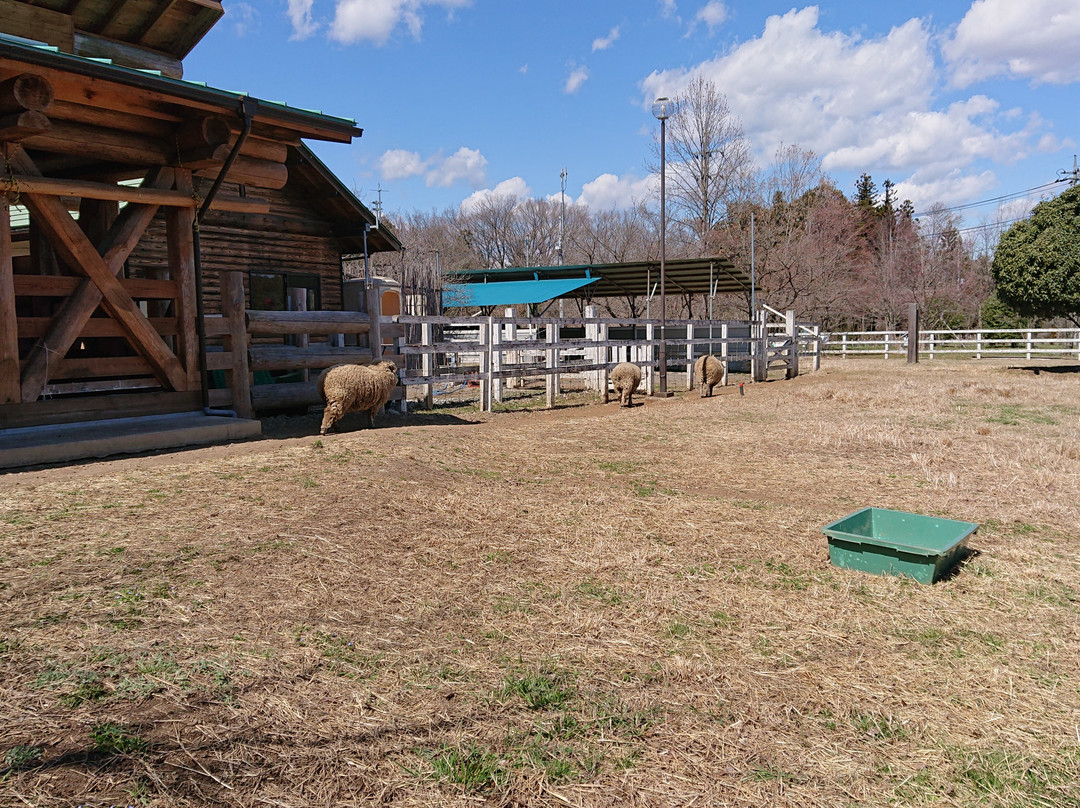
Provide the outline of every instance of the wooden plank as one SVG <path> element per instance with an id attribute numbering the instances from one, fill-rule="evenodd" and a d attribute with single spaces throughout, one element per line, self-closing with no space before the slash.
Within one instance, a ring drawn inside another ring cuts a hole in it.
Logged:
<path id="1" fill-rule="evenodd" d="M 76 358 L 53 359 L 50 361 L 49 374 L 51 380 L 97 378 L 120 376 L 153 376 L 152 368 L 144 358 L 139 356 L 126 356 L 122 357 Z"/>
<path id="2" fill-rule="evenodd" d="M 229 171 L 227 179 L 232 182 L 264 188 L 277 189 L 283 188 L 288 180 L 288 168 L 283 164 L 238 155 Z M 216 178 L 219 172 L 214 168 L 197 170 L 197 176 L 209 178 Z"/>
<path id="3" fill-rule="evenodd" d="M 208 371 L 230 371 L 234 366 L 234 359 L 231 351 L 209 351 L 206 356 L 207 368 Z"/>
<path id="4" fill-rule="evenodd" d="M 189 389 L 197 389 L 201 383 L 198 351 L 196 286 L 195 269 L 194 234 L 195 208 L 171 208 L 166 211 L 166 255 L 170 276 L 176 285 L 175 310 L 180 325 L 176 347 L 176 352 L 187 374 L 187 385 Z M 190 171 L 178 168 L 175 172 L 176 191 L 192 197 L 192 179 Z"/>
<path id="5" fill-rule="evenodd" d="M 248 329 L 252 335 L 320 334 L 338 333 L 355 334 L 369 333 L 371 321 L 367 313 L 361 312 L 333 311 L 290 312 L 248 310 Z"/>
<path id="6" fill-rule="evenodd" d="M 158 378 L 173 389 L 182 391 L 186 386 L 186 375 L 180 363 L 152 327 L 116 277 L 116 268 L 110 266 L 86 238 L 63 205 L 55 198 L 26 193 L 22 198 L 32 215 L 50 236 L 53 246 L 69 265 L 82 271 L 101 292 L 103 304 L 108 312 L 122 324 L 132 346 L 150 361 Z M 36 174 L 36 167 L 19 147 L 10 148 L 9 160 L 19 173 Z M 39 387 L 31 391 L 35 400 L 40 393 Z M 27 400 L 28 392 L 24 381 L 23 400 Z"/>
<path id="7" fill-rule="evenodd" d="M 0 195 L 0 404 L 12 404 L 20 401 L 20 378 L 18 336 L 18 325 L 16 320 L 15 297 L 13 278 L 13 254 L 10 224 L 10 208 L 6 197 Z"/>
<path id="8" fill-rule="evenodd" d="M 54 297 L 67 297 L 79 286 L 82 279 L 75 276 L 43 275 L 26 275 L 16 274 L 14 278 L 15 296 Z M 128 294 L 135 299 L 172 299 L 177 296 L 178 288 L 175 281 L 131 278 L 118 279 Z"/>
<path id="9" fill-rule="evenodd" d="M 49 131 L 51 127 L 51 123 L 48 117 L 41 112 L 31 111 L 22 111 L 0 116 L 0 142 L 9 142 L 22 141 Z"/>
<path id="10" fill-rule="evenodd" d="M 222 315 L 208 315 L 204 317 L 204 332 L 207 337 L 220 337 L 229 333 L 229 328 L 227 320 Z"/>
<path id="11" fill-rule="evenodd" d="M 371 349 L 365 346 L 334 347 L 316 343 L 305 348 L 283 345 L 252 345 L 249 349 L 252 370 L 286 370 L 319 369 L 342 363 L 367 364 L 372 361 Z"/>
<path id="12" fill-rule="evenodd" d="M 178 393 L 166 392 L 119 394 L 100 396 L 72 397 L 39 401 L 31 404 L 0 405 L 0 429 L 47 424 L 71 423 L 82 421 L 201 410 L 200 395 L 196 390 Z"/>
<path id="13" fill-rule="evenodd" d="M 192 195 L 166 188 L 144 187 L 76 180 L 23 176 L 0 176 L 0 192 L 35 193 L 44 195 L 144 203 L 148 204 L 183 207 L 194 207 L 195 201 Z"/>
<path id="14" fill-rule="evenodd" d="M 103 317 L 91 317 L 79 333 L 77 338 L 104 337 L 123 338 L 125 333 L 114 319 Z M 44 337 L 53 321 L 53 317 L 17 317 L 19 336 L 23 338 L 39 338 Z M 158 333 L 164 336 L 175 336 L 179 327 L 177 317 L 149 317 L 149 321 Z"/>

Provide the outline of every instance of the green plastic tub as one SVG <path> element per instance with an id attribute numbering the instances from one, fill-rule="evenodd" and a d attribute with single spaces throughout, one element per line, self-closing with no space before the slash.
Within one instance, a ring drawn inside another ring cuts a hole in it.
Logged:
<path id="1" fill-rule="evenodd" d="M 835 566 L 880 574 L 909 576 L 922 583 L 931 584 L 947 573 L 965 554 L 965 542 L 978 529 L 978 524 L 867 506 L 825 526 L 821 530 L 828 538 L 830 561 Z"/>

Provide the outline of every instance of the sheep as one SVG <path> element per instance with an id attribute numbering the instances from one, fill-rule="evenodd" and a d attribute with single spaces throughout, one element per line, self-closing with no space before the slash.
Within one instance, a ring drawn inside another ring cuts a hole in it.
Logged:
<path id="1" fill-rule="evenodd" d="M 398 382 L 396 365 L 390 361 L 382 361 L 369 365 L 346 364 L 334 366 L 323 371 L 317 381 L 318 393 L 325 403 L 325 408 L 319 435 L 325 435 L 337 420 L 349 412 L 363 411 L 367 413 L 368 427 L 373 427 L 375 417 L 379 410 L 389 399 Z"/>
<path id="2" fill-rule="evenodd" d="M 621 362 L 610 372 L 610 378 L 614 391 L 619 394 L 620 407 L 632 407 L 632 394 L 638 387 L 641 381 L 641 370 L 637 365 L 627 362 Z M 604 398 L 604 403 L 608 403 L 610 397 L 605 387 Z"/>
<path id="3" fill-rule="evenodd" d="M 722 362 L 716 356 L 706 355 L 699 358 L 694 365 L 694 376 L 699 380 L 700 388 L 700 397 L 711 397 L 715 386 L 723 381 L 724 369 Z"/>

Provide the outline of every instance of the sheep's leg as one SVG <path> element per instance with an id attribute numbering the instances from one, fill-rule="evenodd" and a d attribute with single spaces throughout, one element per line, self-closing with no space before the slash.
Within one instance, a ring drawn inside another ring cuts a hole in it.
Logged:
<path id="1" fill-rule="evenodd" d="M 337 401 L 328 401 L 324 411 L 322 422 L 320 429 L 320 435 L 326 435 L 335 422 L 341 418 L 343 414 L 341 403 Z"/>

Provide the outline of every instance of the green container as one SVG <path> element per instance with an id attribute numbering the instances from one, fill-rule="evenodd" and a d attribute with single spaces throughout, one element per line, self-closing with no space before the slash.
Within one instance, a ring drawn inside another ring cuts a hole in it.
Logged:
<path id="1" fill-rule="evenodd" d="M 830 561 L 835 566 L 880 574 L 909 576 L 922 583 L 931 584 L 948 572 L 965 554 L 965 542 L 978 529 L 978 524 L 868 506 L 823 527 L 822 531 L 828 538 Z"/>

